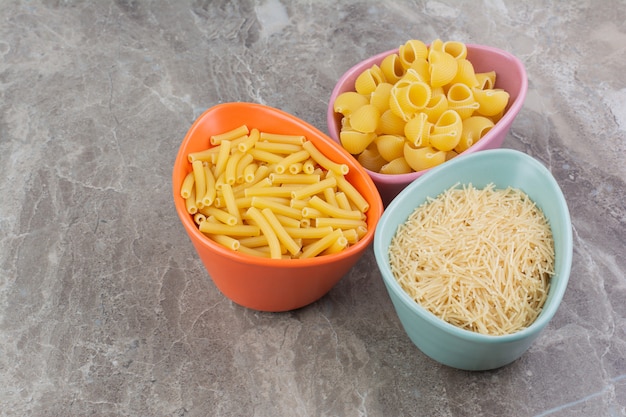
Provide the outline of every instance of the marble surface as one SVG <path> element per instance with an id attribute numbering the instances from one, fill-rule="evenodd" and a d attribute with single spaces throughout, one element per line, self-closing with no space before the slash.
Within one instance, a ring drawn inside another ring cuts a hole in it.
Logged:
<path id="1" fill-rule="evenodd" d="M 625 150 L 626 146 L 626 4 L 623 0 L 550 2 L 535 0 L 435 1 L 226 0 L 144 1 L 15 0 L 0 2 L 0 408 L 1 416 L 626 416 Z M 570 283 L 562 304 L 548 328 L 517 362 L 490 372 L 466 372 L 444 367 L 424 356 L 410 341 L 398 322 L 370 250 L 326 297 L 300 310 L 284 313 L 260 313 L 235 305 L 219 293 L 206 273 L 177 218 L 171 199 L 171 168 L 180 141 L 195 118 L 211 105 L 232 101 L 253 101 L 286 110 L 325 131 L 325 109 L 335 81 L 346 69 L 367 56 L 397 47 L 411 37 L 429 42 L 435 38 L 487 44 L 510 51 L 523 60 L 528 72 L 530 93 L 503 146 L 530 153 L 549 168 L 561 185 L 571 210 L 575 243 Z"/>

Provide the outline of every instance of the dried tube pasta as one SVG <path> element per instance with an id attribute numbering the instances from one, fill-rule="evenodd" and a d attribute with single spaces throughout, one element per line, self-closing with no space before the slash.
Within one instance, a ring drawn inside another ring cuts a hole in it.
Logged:
<path id="1" fill-rule="evenodd" d="M 337 163 L 331 160 L 327 157 L 319 150 L 315 146 L 312 142 L 307 141 L 301 146 L 309 152 L 312 159 L 325 169 L 329 171 L 332 171 L 340 175 L 346 175 L 349 171 L 349 167 L 345 164 Z"/>
<path id="2" fill-rule="evenodd" d="M 307 160 L 310 156 L 309 152 L 305 150 L 301 149 L 285 157 L 280 161 L 276 163 L 275 170 L 278 174 L 282 174 L 289 169 L 292 164 L 300 162 Z"/>
<path id="3" fill-rule="evenodd" d="M 251 248 L 244 245 L 242 245 L 238 248 L 238 252 L 257 257 L 266 258 L 270 258 L 270 253 L 268 252 L 262 251 L 255 248 Z"/>
<path id="4" fill-rule="evenodd" d="M 342 229 L 342 232 L 348 243 L 349 244 L 354 244 L 358 242 L 360 238 L 359 234 L 356 229 Z"/>
<path id="5" fill-rule="evenodd" d="M 258 236 L 261 232 L 259 227 L 255 225 L 249 225 L 237 224 L 233 226 L 228 225 L 221 223 L 212 222 L 207 220 L 203 222 L 199 225 L 199 228 L 202 233 L 209 234 L 218 234 L 232 236 Z"/>
<path id="6" fill-rule="evenodd" d="M 291 194 L 291 198 L 296 199 L 302 199 L 313 195 L 322 192 L 325 188 L 334 187 L 337 185 L 338 177 L 329 177 L 315 184 L 311 184 L 301 188 L 294 190 Z"/>
<path id="7" fill-rule="evenodd" d="M 192 168 L 194 176 L 196 204 L 199 208 L 203 206 L 202 199 L 205 194 L 206 190 L 206 182 L 203 165 L 203 161 L 197 160 L 192 163 Z"/>
<path id="8" fill-rule="evenodd" d="M 206 221 L 206 216 L 203 214 L 198 212 L 193 215 L 194 223 L 196 223 L 196 225 L 199 225 L 201 222 Z"/>
<path id="9" fill-rule="evenodd" d="M 247 216 L 254 220 L 262 232 L 266 237 L 268 241 L 268 245 L 270 249 L 270 257 L 274 259 L 282 259 L 282 251 L 280 246 L 280 242 L 274 230 L 268 221 L 258 209 L 254 207 L 250 207 L 246 212 Z"/>
<path id="10" fill-rule="evenodd" d="M 259 130 L 255 128 L 253 128 L 247 138 L 239 143 L 238 144 L 237 146 L 238 150 L 242 152 L 246 152 L 254 147 L 254 144 L 258 141 L 259 137 Z"/>
<path id="11" fill-rule="evenodd" d="M 242 220 L 241 219 L 241 214 L 238 208 L 236 203 L 234 194 L 231 185 L 226 183 L 222 186 L 221 190 L 224 200 L 225 205 L 228 212 L 237 219 L 237 224 L 241 224 Z"/>
<path id="12" fill-rule="evenodd" d="M 254 149 L 270 152 L 278 154 L 290 154 L 298 152 L 302 150 L 301 145 L 289 144 L 277 142 L 257 141 L 254 146 Z"/>
<path id="13" fill-rule="evenodd" d="M 251 206 L 257 208 L 261 210 L 268 208 L 272 210 L 275 214 L 279 214 L 287 216 L 295 219 L 299 219 L 302 217 L 301 210 L 284 205 L 263 197 L 253 196 L 251 200 Z"/>
<path id="14" fill-rule="evenodd" d="M 303 163 L 302 171 L 306 174 L 312 174 L 314 173 L 316 169 L 315 166 L 315 162 L 311 159 L 309 159 L 304 162 Z"/>
<path id="15" fill-rule="evenodd" d="M 361 226 L 367 227 L 367 223 L 363 220 L 346 219 L 342 218 L 323 217 L 315 218 L 315 227 L 325 227 L 329 226 L 338 229 L 346 229 L 357 228 Z"/>
<path id="16" fill-rule="evenodd" d="M 362 195 L 345 177 L 341 176 L 335 176 L 338 189 L 345 193 L 346 196 L 354 203 L 358 210 L 364 213 L 368 211 L 369 207 L 369 203 L 367 201 Z"/>
<path id="17" fill-rule="evenodd" d="M 296 228 L 301 226 L 301 218 L 295 218 L 279 214 L 275 214 L 276 217 L 279 221 L 284 227 L 289 227 Z"/>
<path id="18" fill-rule="evenodd" d="M 216 159 L 219 152 L 219 147 L 213 147 L 202 151 L 190 153 L 188 156 L 188 160 L 191 164 L 195 160 L 200 160 L 209 162 L 214 163 Z"/>
<path id="19" fill-rule="evenodd" d="M 313 243 L 303 248 L 299 259 L 311 258 L 316 256 L 334 244 L 336 240 L 343 236 L 343 235 L 340 229 L 337 229 L 327 235 Z"/>
<path id="20" fill-rule="evenodd" d="M 267 151 L 260 149 L 254 148 L 247 151 L 257 160 L 262 161 L 269 164 L 276 164 L 282 161 L 283 157 L 275 153 Z"/>
<path id="21" fill-rule="evenodd" d="M 332 188 L 328 188 L 324 189 L 323 194 L 325 202 L 333 206 L 338 208 L 339 207 L 338 203 L 336 199 L 336 191 Z"/>
<path id="22" fill-rule="evenodd" d="M 324 237 L 333 232 L 333 228 L 329 226 L 327 227 L 284 227 L 288 234 L 294 238 L 305 239 L 319 239 Z"/>
<path id="23" fill-rule="evenodd" d="M 316 183 L 320 181 L 320 174 L 286 174 L 270 173 L 269 178 L 272 184 L 311 184 Z"/>
<path id="24" fill-rule="evenodd" d="M 317 196 L 313 196 L 309 201 L 309 205 L 323 213 L 327 216 L 338 218 L 361 220 L 363 219 L 363 213 L 358 210 L 344 210 L 330 204 L 323 200 Z M 308 215 L 303 217 L 309 217 Z"/>
<path id="25" fill-rule="evenodd" d="M 210 206 L 212 207 L 204 207 L 199 211 L 207 217 L 212 216 L 217 220 L 222 223 L 232 226 L 237 225 L 238 221 L 237 217 L 234 216 L 228 212 L 216 207 Z"/>
<path id="26" fill-rule="evenodd" d="M 186 176 L 182 183 L 180 192 L 181 196 L 183 199 L 187 199 L 191 195 L 191 191 L 194 186 L 194 182 L 195 180 L 193 171 L 190 171 Z"/>
<path id="27" fill-rule="evenodd" d="M 245 154 L 239 151 L 236 151 L 230 156 L 227 162 L 224 174 L 225 174 L 225 182 L 231 185 L 235 184 L 237 180 L 237 165 L 241 159 Z M 250 157 L 252 156 L 248 154 Z"/>
<path id="28" fill-rule="evenodd" d="M 265 246 L 269 245 L 268 244 L 267 238 L 265 235 L 261 234 L 257 236 L 245 237 L 239 238 L 240 244 L 250 248 L 255 248 Z"/>
<path id="29" fill-rule="evenodd" d="M 295 135 L 281 134 L 265 132 L 261 132 L 260 137 L 261 140 L 269 142 L 274 142 L 287 144 L 300 145 L 306 141 L 306 137 L 302 135 Z"/>
<path id="30" fill-rule="evenodd" d="M 345 210 L 352 210 L 352 207 L 345 193 L 341 191 L 335 193 L 335 199 L 337 203 L 337 206 Z"/>
<path id="31" fill-rule="evenodd" d="M 249 134 L 249 129 L 245 124 L 236 128 L 218 135 L 214 135 L 210 136 L 210 143 L 213 145 L 221 145 L 224 140 L 228 140 L 230 141 L 241 137 Z"/>
<path id="32" fill-rule="evenodd" d="M 291 254 L 293 256 L 297 255 L 300 251 L 300 247 L 288 233 L 272 211 L 272 210 L 268 208 L 261 209 L 261 213 L 265 218 L 273 230 L 279 240 Z M 269 238 L 268 241 L 269 244 Z"/>
<path id="33" fill-rule="evenodd" d="M 293 192 L 295 192 L 303 188 L 302 186 L 267 186 L 265 187 L 250 187 L 245 189 L 245 195 L 250 197 L 255 196 L 266 196 L 287 197 L 291 197 Z"/>
<path id="34" fill-rule="evenodd" d="M 241 245 L 239 240 L 234 238 L 230 236 L 218 234 L 209 234 L 208 237 L 218 243 L 227 248 L 235 251 L 239 249 Z"/>
<path id="35" fill-rule="evenodd" d="M 197 213 L 198 209 L 196 202 L 195 190 L 196 189 L 192 188 L 191 193 L 189 197 L 185 199 L 185 204 L 187 212 L 192 215 L 196 213 Z"/>
<path id="36" fill-rule="evenodd" d="M 222 140 L 219 147 L 219 152 L 215 163 L 214 174 L 217 179 L 224 171 L 226 167 L 230 154 L 231 144 L 231 140 Z"/>
<path id="37" fill-rule="evenodd" d="M 326 216 L 325 215 L 322 211 L 321 211 L 315 208 L 306 206 L 301 210 L 302 218 L 309 219 L 313 219 Z"/>
<path id="38" fill-rule="evenodd" d="M 245 168 L 253 163 L 254 159 L 253 156 L 247 153 L 244 153 L 238 162 L 235 171 L 236 184 L 240 184 L 245 182 Z"/>
<path id="39" fill-rule="evenodd" d="M 340 252 L 345 249 L 348 245 L 348 241 L 346 237 L 342 235 L 343 236 L 339 236 L 334 242 L 334 243 L 322 252 L 322 255 L 327 255 Z"/>
<path id="40" fill-rule="evenodd" d="M 216 196 L 216 181 L 212 172 L 208 164 L 203 166 L 204 170 L 204 174 L 206 183 L 206 191 L 202 199 L 203 206 L 210 206 L 213 202 Z"/>
<path id="41" fill-rule="evenodd" d="M 253 183 L 257 169 L 258 169 L 258 164 L 254 163 L 250 163 L 244 168 L 243 175 L 244 179 L 244 183 L 249 184 Z"/>

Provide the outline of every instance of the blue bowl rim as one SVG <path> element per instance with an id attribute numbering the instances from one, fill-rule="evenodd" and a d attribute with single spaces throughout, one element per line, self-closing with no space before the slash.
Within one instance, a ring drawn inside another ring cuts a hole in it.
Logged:
<path id="1" fill-rule="evenodd" d="M 439 329 L 459 338 L 477 343 L 508 343 L 535 336 L 547 325 L 557 311 L 566 289 L 570 276 L 573 251 L 573 239 L 570 214 L 564 195 L 556 180 L 548 169 L 536 159 L 522 152 L 513 149 L 499 148 L 501 149 L 484 150 L 473 154 L 461 155 L 445 164 L 434 168 L 415 180 L 399 193 L 391 202 L 385 210 L 379 221 L 374 237 L 374 254 L 384 282 L 389 292 L 393 292 L 401 302 L 420 317 Z M 487 160 L 493 158 L 522 158 L 524 162 L 540 172 L 546 180 L 549 187 L 554 193 L 559 204 L 559 210 L 562 214 L 561 222 L 568 227 L 562 228 L 565 234 L 562 240 L 566 245 L 563 258 L 561 262 L 561 269 L 555 272 L 560 275 L 559 286 L 550 286 L 549 295 L 553 301 L 545 305 L 537 319 L 529 326 L 517 332 L 504 335 L 488 335 L 474 332 L 460 328 L 441 319 L 418 304 L 403 290 L 395 278 L 389 267 L 386 249 L 387 243 L 382 241 L 380 229 L 386 226 L 403 200 L 409 198 L 410 194 L 433 177 L 439 175 L 441 171 L 459 169 L 468 164 L 472 159 Z"/>

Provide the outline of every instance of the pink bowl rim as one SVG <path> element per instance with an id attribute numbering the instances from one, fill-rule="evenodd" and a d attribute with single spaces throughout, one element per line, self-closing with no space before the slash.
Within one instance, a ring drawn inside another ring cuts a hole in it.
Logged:
<path id="1" fill-rule="evenodd" d="M 470 49 L 486 51 L 490 53 L 504 56 L 514 64 L 514 68 L 522 75 L 521 80 L 518 97 L 510 104 L 509 108 L 491 131 L 486 134 L 482 139 L 489 138 L 497 133 L 501 126 L 507 126 L 512 124 L 513 120 L 517 115 L 523 106 L 527 92 L 528 86 L 528 80 L 525 68 L 521 60 L 514 55 L 504 50 L 490 46 L 469 43 L 465 44 L 469 51 Z M 346 80 L 351 77 L 377 62 L 381 62 L 386 56 L 399 52 L 399 47 L 372 56 L 366 59 L 361 61 L 350 68 L 340 77 L 332 91 L 327 110 L 327 118 L 328 132 L 330 137 L 340 144 L 336 131 L 333 127 L 336 127 L 333 102 Z M 431 168 L 420 171 L 403 174 L 382 174 L 363 168 L 372 178 L 377 183 L 398 184 L 411 182 L 430 170 Z M 479 141 L 467 150 L 462 152 L 459 156 L 483 150 L 484 146 L 478 146 L 482 143 L 486 143 L 488 141 Z"/>

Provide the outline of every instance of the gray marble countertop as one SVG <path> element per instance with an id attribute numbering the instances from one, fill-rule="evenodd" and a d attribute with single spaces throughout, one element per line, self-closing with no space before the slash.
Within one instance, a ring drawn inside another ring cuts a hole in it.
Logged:
<path id="1" fill-rule="evenodd" d="M 399 1 L 224 0 L 142 1 L 17 0 L 0 2 L 0 404 L 3 416 L 626 416 L 626 267 L 625 256 L 626 106 L 626 3 L 622 0 L 592 1 Z M 194 119 L 210 106 L 229 101 L 251 101 L 280 108 L 326 131 L 325 111 L 332 88 L 343 72 L 361 59 L 399 46 L 411 37 L 429 42 L 436 38 L 486 44 L 512 52 L 524 62 L 530 79 L 527 100 L 503 145 L 531 154 L 550 169 L 566 195 L 573 221 L 574 256 L 569 286 L 556 316 L 530 349 L 516 362 L 491 372 L 464 372 L 440 365 L 419 352 L 403 331 L 383 285 L 371 249 L 326 297 L 300 310 L 284 313 L 260 313 L 233 304 L 216 289 L 200 262 L 175 213 L 171 195 L 171 169 L 179 144 Z"/>

